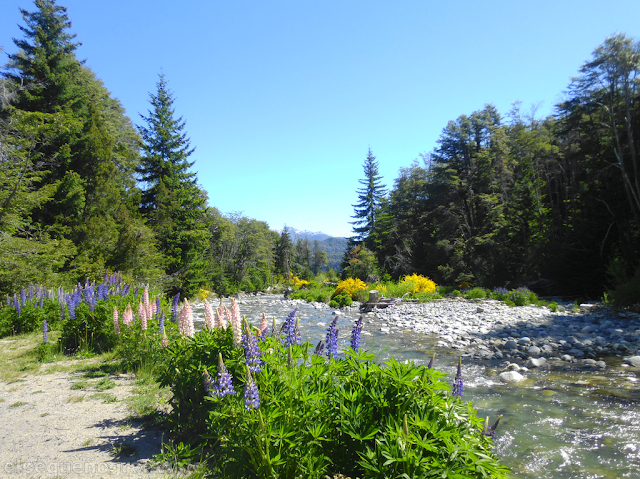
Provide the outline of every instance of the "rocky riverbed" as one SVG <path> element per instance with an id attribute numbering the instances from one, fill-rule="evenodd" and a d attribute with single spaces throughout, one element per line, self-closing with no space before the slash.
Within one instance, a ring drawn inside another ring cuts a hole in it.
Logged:
<path id="1" fill-rule="evenodd" d="M 376 309 L 365 314 L 365 322 L 376 328 L 376 334 L 393 334 L 410 331 L 437 337 L 437 348 L 457 350 L 461 356 L 500 364 L 505 371 L 500 378 L 507 382 L 523 380 L 522 372 L 533 368 L 548 367 L 565 369 L 569 367 L 600 371 L 613 364 L 634 369 L 640 368 L 640 314 L 629 312 L 617 312 L 597 304 L 581 304 L 576 311 L 562 308 L 555 312 L 545 307 L 533 306 L 511 307 L 499 301 L 488 300 L 443 299 L 427 303 L 405 303 L 382 309 Z M 353 316 L 358 312 L 360 304 L 356 303 L 351 307 L 336 311 L 335 314 Z M 315 309 L 328 309 L 323 303 L 313 303 Z M 292 309 L 302 301 L 290 300 Z"/>

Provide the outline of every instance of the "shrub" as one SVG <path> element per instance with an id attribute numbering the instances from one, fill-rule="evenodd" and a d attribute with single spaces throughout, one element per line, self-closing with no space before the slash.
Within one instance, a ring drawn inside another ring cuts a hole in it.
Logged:
<path id="1" fill-rule="evenodd" d="M 333 293 L 332 297 L 334 298 L 342 293 L 346 293 L 351 299 L 355 292 L 359 290 L 368 288 L 366 283 L 361 280 L 357 278 L 348 278 L 344 280 L 339 282 L 336 288 Z"/>
<path id="2" fill-rule="evenodd" d="M 309 354 L 310 344 L 294 345 L 287 351 L 271 338 L 262 345 L 274 351 L 266 356 L 262 372 L 251 375 L 259 395 L 259 406 L 248 402 L 240 393 L 248 380 L 247 372 L 241 370 L 234 378 L 236 394 L 222 397 L 204 397 L 210 413 L 206 422 L 207 432 L 204 436 L 216 457 L 213 472 L 223 477 L 291 477 L 322 478 L 340 473 L 346 476 L 365 478 L 425 477 L 506 477 L 507 468 L 499 465 L 491 451 L 492 440 L 482 434 L 483 422 L 472 407 L 449 394 L 449 386 L 442 382 L 444 375 L 429 368 L 399 363 L 393 359 L 383 365 L 376 364 L 372 355 L 348 351 L 345 359 L 327 360 L 323 357 Z"/>
<path id="3" fill-rule="evenodd" d="M 487 297 L 487 293 L 485 289 L 481 288 L 474 288 L 469 290 L 463 295 L 468 299 L 483 299 Z"/>
<path id="4" fill-rule="evenodd" d="M 430 293 L 436 290 L 436 284 L 430 278 L 419 275 L 415 274 L 405 276 L 402 282 L 406 284 L 413 283 L 411 291 L 413 293 L 423 292 Z"/>

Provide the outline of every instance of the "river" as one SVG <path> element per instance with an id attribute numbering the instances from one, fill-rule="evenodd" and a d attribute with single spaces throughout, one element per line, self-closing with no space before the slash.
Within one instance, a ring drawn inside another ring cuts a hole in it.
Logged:
<path id="1" fill-rule="evenodd" d="M 640 396 L 636 374 L 621 367 L 618 359 L 612 358 L 606 370 L 588 372 L 565 369 L 532 370 L 526 373 L 527 380 L 516 384 L 505 384 L 497 378 L 497 365 L 487 362 L 473 363 L 468 360 L 464 363 L 465 399 L 472 402 L 482 417 L 489 416 L 492 420 L 503 414 L 498 430 L 495 452 L 503 464 L 511 468 L 513 477 L 531 479 L 543 477 L 547 479 L 589 479 L 640 478 Z M 390 357 L 400 360 L 410 360 L 418 364 L 427 364 L 433 352 L 437 352 L 435 367 L 448 374 L 449 382 L 453 380 L 459 352 L 436 347 L 439 338 L 410 331 L 384 334 L 380 332 L 381 322 L 374 314 L 365 315 L 361 346 L 380 355 L 381 362 Z M 302 338 L 314 344 L 325 337 L 327 328 L 334 316 L 332 309 L 316 308 L 310 304 L 286 300 L 279 295 L 246 296 L 238 300 L 241 312 L 251 324 L 258 326 L 264 311 L 270 323 L 274 316 L 280 326 L 290 311 L 297 307 Z M 353 324 L 360 314 L 356 311 L 339 312 L 340 348 L 348 345 Z M 204 321 L 203 304 L 194 304 L 196 329 L 200 329 Z"/>

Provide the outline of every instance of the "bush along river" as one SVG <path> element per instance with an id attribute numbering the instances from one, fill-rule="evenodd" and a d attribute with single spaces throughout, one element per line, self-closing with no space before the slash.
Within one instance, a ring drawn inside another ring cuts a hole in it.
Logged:
<path id="1" fill-rule="evenodd" d="M 514 477 L 529 478 L 640 478 L 640 316 L 633 313 L 615 314 L 608 309 L 585 304 L 578 312 L 551 311 L 547 308 L 531 306 L 509 307 L 497 301 L 469 301 L 452 299 L 420 304 L 403 304 L 365 314 L 361 346 L 378 354 L 381 362 L 391 357 L 427 365 L 433 353 L 437 353 L 434 367 L 448 374 L 448 382 L 452 384 L 459 356 L 463 361 L 464 400 L 471 401 L 482 417 L 489 416 L 491 422 L 503 414 L 498 430 L 495 452 L 512 471 Z M 270 323 L 274 316 L 279 326 L 291 311 L 297 307 L 302 338 L 314 344 L 324 339 L 331 320 L 338 314 L 339 349 L 348 347 L 352 325 L 361 316 L 357 306 L 336 311 L 323 304 L 284 299 L 274 295 L 257 295 L 238 298 L 240 311 L 252 325 L 258 326 L 264 311 Z M 197 330 L 205 323 L 202 303 L 193 305 Z M 223 299 L 228 307 L 231 300 Z"/>

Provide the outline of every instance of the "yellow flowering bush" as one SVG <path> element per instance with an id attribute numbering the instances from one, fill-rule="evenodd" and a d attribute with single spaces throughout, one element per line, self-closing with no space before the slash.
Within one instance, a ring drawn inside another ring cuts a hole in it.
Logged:
<path id="1" fill-rule="evenodd" d="M 351 298 L 353 295 L 356 291 L 366 289 L 368 288 L 367 284 L 361 280 L 356 278 L 347 278 L 346 280 L 338 282 L 338 284 L 335 290 L 331 296 L 334 297 L 345 291 Z"/>
<path id="2" fill-rule="evenodd" d="M 406 275 L 403 280 L 403 284 L 410 283 L 410 282 L 414 284 L 414 286 L 411 292 L 416 293 L 422 292 L 429 293 L 435 291 L 436 287 L 436 283 L 427 277 L 420 275 L 414 274 L 410 275 Z"/>
<path id="3" fill-rule="evenodd" d="M 203 301 L 206 299 L 207 299 L 211 292 L 209 291 L 204 289 L 200 289 L 200 291 L 199 295 L 202 301 Z"/>
<path id="4" fill-rule="evenodd" d="M 294 286 L 298 287 L 311 284 L 310 283 L 310 282 L 306 280 L 299 279 L 298 277 L 293 275 L 293 273 L 290 273 L 290 280 Z"/>

